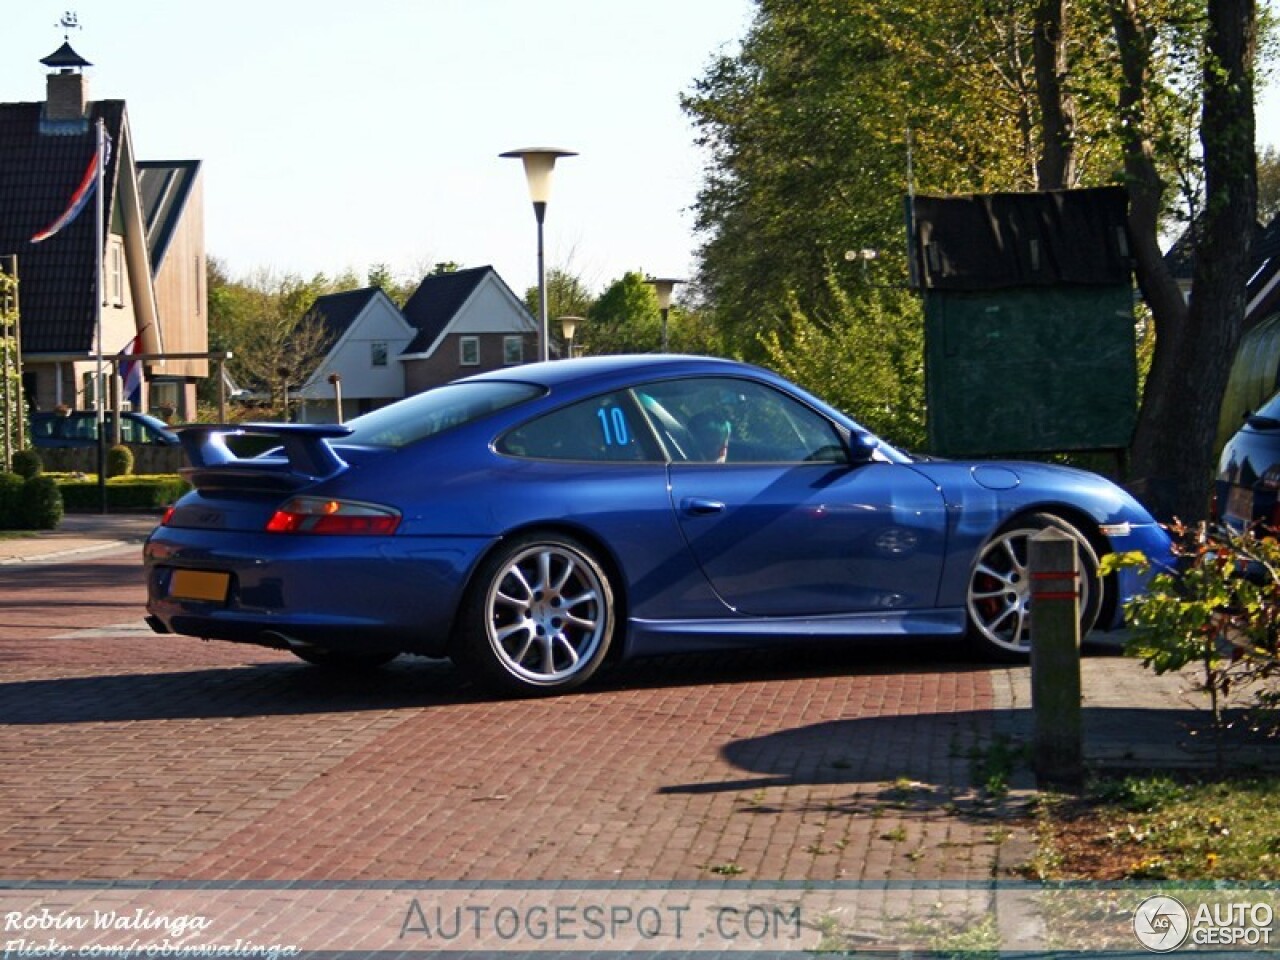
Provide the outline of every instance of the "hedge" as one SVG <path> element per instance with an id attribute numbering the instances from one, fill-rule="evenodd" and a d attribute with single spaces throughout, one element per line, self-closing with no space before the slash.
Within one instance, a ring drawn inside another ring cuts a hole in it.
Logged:
<path id="1" fill-rule="evenodd" d="M 26 478 L 10 473 L 0 473 L 0 530 L 37 530 L 56 529 L 63 517 L 63 502 L 56 484 L 52 478 L 42 475 Z"/>
<path id="2" fill-rule="evenodd" d="M 175 475 L 134 475 L 108 478 L 105 485 L 108 509 L 127 510 L 161 510 L 176 500 L 191 488 L 186 481 Z M 101 495 L 96 477 L 59 479 L 59 486 L 67 511 L 93 511 L 101 509 Z"/>

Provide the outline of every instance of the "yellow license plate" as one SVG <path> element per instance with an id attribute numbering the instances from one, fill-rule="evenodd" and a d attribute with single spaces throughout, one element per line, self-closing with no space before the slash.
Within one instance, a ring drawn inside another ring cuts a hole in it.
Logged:
<path id="1" fill-rule="evenodd" d="M 170 583 L 169 594 L 171 598 L 222 603 L 226 600 L 231 576 L 224 572 L 215 572 L 184 570 L 175 570 Z"/>

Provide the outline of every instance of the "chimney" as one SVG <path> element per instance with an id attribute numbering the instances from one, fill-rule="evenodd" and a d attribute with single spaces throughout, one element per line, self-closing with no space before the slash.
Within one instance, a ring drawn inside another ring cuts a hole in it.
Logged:
<path id="1" fill-rule="evenodd" d="M 83 75 L 66 70 L 58 73 L 50 74 L 47 79 L 47 101 L 45 109 L 45 118 L 52 121 L 78 121 L 85 118 L 88 103 L 87 90 L 87 78 Z"/>
<path id="2" fill-rule="evenodd" d="M 53 122 L 82 121 L 86 119 L 89 105 L 87 79 L 80 71 L 83 67 L 92 65 L 72 49 L 68 42 L 64 42 L 58 50 L 39 62 L 55 70 L 47 77 L 47 98 L 43 120 Z"/>

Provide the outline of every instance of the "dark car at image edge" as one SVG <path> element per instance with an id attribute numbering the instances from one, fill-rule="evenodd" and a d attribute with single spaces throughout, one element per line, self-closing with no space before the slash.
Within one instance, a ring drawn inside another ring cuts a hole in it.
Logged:
<path id="1" fill-rule="evenodd" d="M 1216 518 L 1238 531 L 1267 528 L 1273 530 L 1280 528 L 1280 392 L 1269 399 L 1255 412 L 1246 416 L 1243 425 L 1226 443 L 1220 456 L 1214 487 L 1213 512 Z"/>
<path id="2" fill-rule="evenodd" d="M 1098 558 L 1109 552 L 1142 551 L 1157 565 L 1170 562 L 1169 536 L 1142 507 L 1115 484 L 1082 470 L 1036 463 L 918 459 L 898 450 L 810 394 L 766 370 L 708 357 L 587 357 L 511 368 L 456 381 L 339 425 L 194 426 L 180 431 L 193 489 L 172 508 L 146 544 L 149 624 L 158 632 L 286 648 L 308 662 L 346 667 L 375 665 L 403 653 L 451 658 L 483 685 L 518 694 L 564 691 L 585 682 L 607 661 L 656 654 L 874 637 L 955 637 L 996 658 L 1021 659 L 1029 652 L 1029 538 L 1053 528 L 1075 539 L 1081 566 L 1081 629 L 1116 627 L 1124 601 L 1141 591 L 1144 580 L 1131 568 L 1101 578 Z M 252 460 L 233 455 L 226 440 L 243 432 L 271 435 L 279 448 Z"/>

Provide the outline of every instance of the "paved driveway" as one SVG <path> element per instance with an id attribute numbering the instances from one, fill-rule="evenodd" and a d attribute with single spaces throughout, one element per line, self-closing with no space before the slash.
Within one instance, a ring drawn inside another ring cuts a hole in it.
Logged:
<path id="1" fill-rule="evenodd" d="M 0 876 L 9 879 L 212 879 L 677 880 L 988 879 L 998 838 L 991 812 L 969 789 L 974 747 L 989 731 L 994 674 L 927 646 L 668 659 L 628 665 L 577 694 L 545 700 L 493 701 L 474 694 L 449 665 L 410 658 L 368 675 L 332 675 L 271 651 L 153 635 L 140 623 L 143 595 L 135 551 L 75 562 L 0 570 Z"/>

